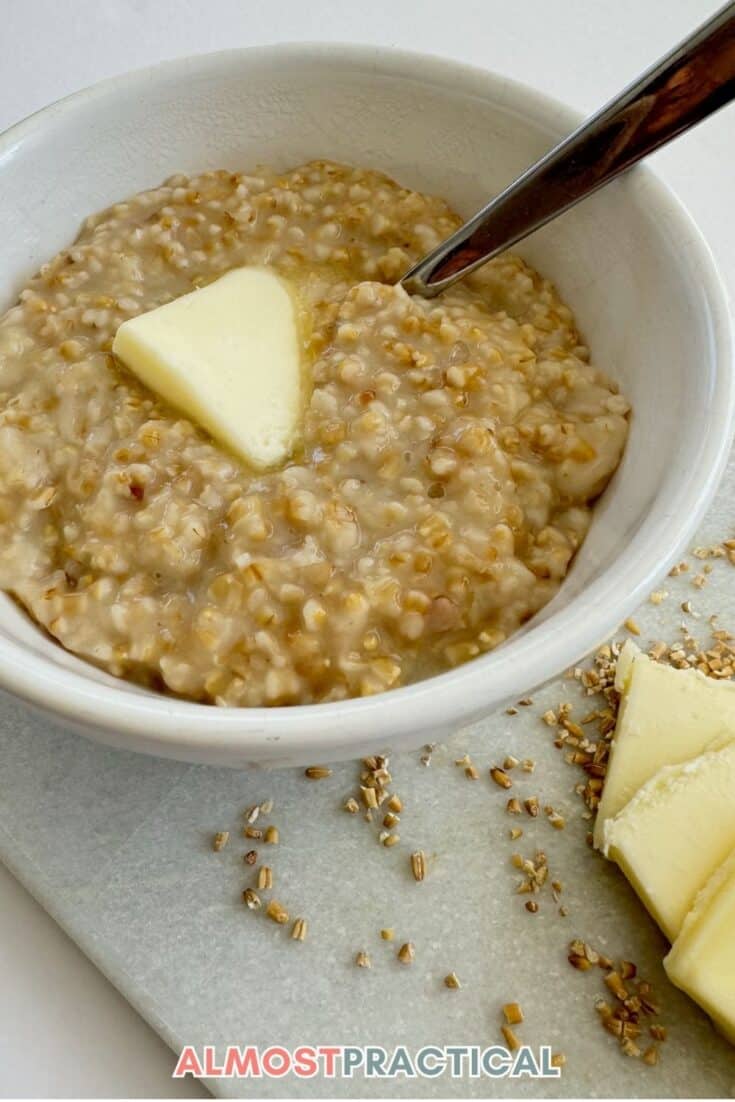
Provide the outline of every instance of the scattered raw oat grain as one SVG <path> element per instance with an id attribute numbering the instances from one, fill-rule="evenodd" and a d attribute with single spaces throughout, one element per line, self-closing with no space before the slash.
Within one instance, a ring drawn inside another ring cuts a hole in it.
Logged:
<path id="1" fill-rule="evenodd" d="M 639 636 L 641 633 L 640 628 L 636 621 L 632 617 L 628 617 L 624 622 L 624 626 L 629 633 L 635 636 Z"/>
<path id="2" fill-rule="evenodd" d="M 356 966 L 360 968 L 371 968 L 371 961 L 369 955 L 364 951 L 360 951 L 356 954 L 355 961 Z"/>
<path id="3" fill-rule="evenodd" d="M 430 743 L 425 745 L 424 750 L 420 758 L 420 761 L 423 766 L 427 767 L 431 766 L 432 756 L 436 748 L 436 743 Z"/>
<path id="4" fill-rule="evenodd" d="M 392 812 L 400 813 L 403 809 L 403 804 L 401 799 L 398 795 L 394 794 L 389 797 L 387 802 L 387 806 Z"/>
<path id="5" fill-rule="evenodd" d="M 519 765 L 519 759 L 518 759 L 511 755 L 509 755 L 504 759 L 503 766 L 503 770 L 509 771 L 513 769 Z"/>
<path id="6" fill-rule="evenodd" d="M 574 944 L 581 945 L 581 950 L 589 962 L 594 965 L 600 965 L 603 960 L 602 955 L 590 945 L 584 942 Z M 602 965 L 608 971 L 612 968 L 612 964 L 608 961 L 605 965 Z"/>
<path id="7" fill-rule="evenodd" d="M 515 1002 L 506 1004 L 501 1008 L 507 1024 L 512 1025 L 521 1024 L 524 1020 L 524 1016 L 520 1004 Z"/>
<path id="8" fill-rule="evenodd" d="M 289 920 L 289 915 L 287 910 L 276 900 L 272 900 L 267 904 L 266 913 L 271 920 L 280 925 L 286 924 Z"/>
<path id="9" fill-rule="evenodd" d="M 564 817 L 553 809 L 551 809 L 547 814 L 548 821 L 555 829 L 560 830 L 565 829 L 566 821 Z"/>
<path id="10" fill-rule="evenodd" d="M 628 993 L 619 974 L 614 969 L 606 974 L 604 981 L 615 997 L 622 1001 L 628 998 Z"/>
<path id="11" fill-rule="evenodd" d="M 356 800 L 352 797 L 348 797 L 343 804 L 343 810 L 351 814 L 356 814 L 359 810 L 359 805 Z"/>
<path id="12" fill-rule="evenodd" d="M 268 799 L 260 804 L 260 812 L 265 815 L 267 815 L 271 813 L 273 809 L 273 799 Z"/>
<path id="13" fill-rule="evenodd" d="M 386 941 L 390 941 L 394 940 L 395 932 L 393 928 L 382 928 L 380 932 L 381 939 Z"/>
<path id="14" fill-rule="evenodd" d="M 525 908 L 529 913 L 536 914 L 539 909 L 539 904 L 534 900 L 528 900 L 525 904 Z"/>
<path id="15" fill-rule="evenodd" d="M 407 965 L 413 963 L 415 956 L 415 948 L 413 942 L 405 942 L 399 949 L 397 953 L 397 959 L 402 963 Z"/>
<path id="16" fill-rule="evenodd" d="M 271 825 L 266 830 L 263 839 L 266 844 L 273 844 L 271 845 L 279 844 L 280 838 L 278 827 Z"/>
<path id="17" fill-rule="evenodd" d="M 456 972 L 452 972 L 444 977 L 444 985 L 450 989 L 461 989 L 461 984 Z"/>
<path id="18" fill-rule="evenodd" d="M 659 605 L 669 597 L 668 591 L 664 590 L 660 590 L 650 593 L 649 602 L 655 605 Z"/>
<path id="19" fill-rule="evenodd" d="M 553 1053 L 551 1057 L 551 1066 L 554 1067 L 561 1068 L 565 1066 L 567 1062 L 566 1055 L 562 1052 L 557 1053 Z"/>
<path id="20" fill-rule="evenodd" d="M 534 796 L 524 799 L 524 807 L 528 815 L 535 818 L 539 815 L 540 808 L 538 798 Z"/>
<path id="21" fill-rule="evenodd" d="M 424 852 L 421 850 L 413 852 L 410 856 L 410 862 L 413 875 L 415 881 L 420 882 L 425 879 L 426 871 L 426 861 Z"/>
<path id="22" fill-rule="evenodd" d="M 515 827 L 510 829 L 509 836 L 512 840 L 516 840 L 523 835 L 523 831 L 520 827 Z"/>
<path id="23" fill-rule="evenodd" d="M 378 808 L 378 802 L 377 793 L 374 787 L 369 787 L 361 786 L 360 790 L 364 805 L 368 808 Z"/>
<path id="24" fill-rule="evenodd" d="M 507 801 L 506 808 L 506 812 L 513 815 L 522 813 L 522 807 L 518 797 L 512 797 Z"/>
<path id="25" fill-rule="evenodd" d="M 261 904 L 260 896 L 251 888 L 246 888 L 242 894 L 243 900 L 247 907 L 252 910 L 260 908 Z"/>
<path id="26" fill-rule="evenodd" d="M 250 850 L 245 854 L 243 859 L 246 864 L 250 865 L 254 865 L 257 861 L 258 856 L 256 850 Z"/>
<path id="27" fill-rule="evenodd" d="M 501 1027 L 501 1031 L 506 1043 L 507 1047 L 511 1051 L 516 1051 L 520 1046 L 520 1042 L 513 1030 L 507 1025 L 503 1024 Z"/>
<path id="28" fill-rule="evenodd" d="M 325 779 L 332 776 L 332 769 L 325 766 L 310 766 L 305 769 L 304 773 L 305 777 L 311 780 L 318 780 Z"/>
<path id="29" fill-rule="evenodd" d="M 228 843 L 230 835 L 229 831 L 220 831 L 215 834 L 212 843 L 212 847 L 215 852 L 221 851 Z"/>
<path id="30" fill-rule="evenodd" d="M 244 813 L 244 817 L 249 824 L 254 824 L 260 813 L 260 805 L 255 805 L 246 809 Z"/>
<path id="31" fill-rule="evenodd" d="M 578 970 L 583 971 L 587 971 L 593 967 L 592 963 L 587 958 L 584 952 L 579 952 L 572 948 L 569 953 L 568 956 L 569 963 Z M 576 943 L 572 943 L 573 947 Z"/>
<path id="32" fill-rule="evenodd" d="M 529 773 L 533 773 L 535 769 L 536 764 L 533 759 L 524 759 L 521 763 L 521 767 L 524 772 Z"/>
<path id="33" fill-rule="evenodd" d="M 300 917 L 295 920 L 292 930 L 291 938 L 295 940 L 304 941 L 306 938 L 308 930 L 308 924 L 306 919 Z"/>
<path id="34" fill-rule="evenodd" d="M 273 886 L 273 876 L 272 869 L 267 866 L 261 866 L 258 872 L 258 878 L 257 885 L 259 890 L 270 890 Z"/>
<path id="35" fill-rule="evenodd" d="M 243 835 L 248 838 L 255 840 L 259 840 L 263 838 L 263 833 L 261 829 L 250 825 L 246 825 L 243 830 Z"/>
<path id="36" fill-rule="evenodd" d="M 394 826 L 398 825 L 400 821 L 400 817 L 392 812 L 388 811 L 383 818 L 383 826 L 388 829 L 392 829 Z"/>
<path id="37" fill-rule="evenodd" d="M 510 788 L 512 785 L 512 780 L 502 768 L 495 766 L 490 769 L 490 776 L 495 783 L 499 786 L 506 789 Z"/>
<path id="38" fill-rule="evenodd" d="M 386 848 L 390 848 L 394 846 L 399 843 L 400 839 L 400 835 L 396 833 L 388 833 L 381 839 L 382 843 Z"/>

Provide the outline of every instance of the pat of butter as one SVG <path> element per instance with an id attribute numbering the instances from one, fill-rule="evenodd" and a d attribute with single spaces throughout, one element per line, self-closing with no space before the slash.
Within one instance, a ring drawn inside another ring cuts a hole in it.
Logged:
<path id="1" fill-rule="evenodd" d="M 694 670 L 679 671 L 651 660 L 630 642 L 626 642 L 617 665 L 616 686 L 622 697 L 608 768 L 595 826 L 594 843 L 600 849 L 604 844 L 604 826 L 606 821 L 618 814 L 639 789 L 664 766 L 678 764 L 698 756 L 708 750 L 722 747 L 735 738 L 735 684 L 716 681 Z"/>
<path id="2" fill-rule="evenodd" d="M 663 964 L 671 981 L 691 996 L 712 1018 L 731 1041 L 735 1043 L 735 912 L 735 853 L 733 853 L 703 888 L 684 923 L 680 934 Z"/>
<path id="3" fill-rule="evenodd" d="M 205 287 L 123 323 L 116 333 L 112 352 L 147 385 L 253 467 L 260 470 L 280 464 L 290 455 L 298 429 L 302 406 L 301 342 L 296 301 L 287 284 L 269 268 L 247 267 L 232 270 Z"/>
<path id="4" fill-rule="evenodd" d="M 700 889 L 735 848 L 735 742 L 723 749 L 706 753 L 690 761 L 661 769 L 633 797 L 616 817 L 606 822 L 604 830 L 604 852 L 617 862 L 649 911 L 669 939 L 675 940 Z"/>

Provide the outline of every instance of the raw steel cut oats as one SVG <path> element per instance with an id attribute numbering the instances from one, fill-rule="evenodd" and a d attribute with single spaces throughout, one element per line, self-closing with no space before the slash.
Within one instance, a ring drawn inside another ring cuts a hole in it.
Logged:
<path id="1" fill-rule="evenodd" d="M 410 265 L 460 222 L 443 201 L 408 190 L 375 172 L 316 161 L 291 171 L 215 172 L 172 180 L 89 218 L 75 243 L 41 268 L 0 323 L 0 582 L 61 645 L 114 674 L 200 701 L 243 706 L 309 703 L 377 693 L 455 666 L 500 644 L 555 594 L 589 526 L 591 507 L 619 462 L 626 438 L 628 404 L 607 377 L 590 363 L 570 313 L 549 283 L 514 256 L 504 255 L 436 301 L 413 299 L 394 283 Z M 139 383 L 110 355 L 113 336 L 122 321 L 172 300 L 243 264 L 269 264 L 294 282 L 308 323 L 308 386 L 299 448 L 284 468 L 256 475 Z"/>

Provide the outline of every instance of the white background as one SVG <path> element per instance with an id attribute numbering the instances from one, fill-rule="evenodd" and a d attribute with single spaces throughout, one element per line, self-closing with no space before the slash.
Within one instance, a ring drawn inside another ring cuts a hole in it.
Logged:
<path id="1" fill-rule="evenodd" d="M 332 40 L 393 45 L 458 58 L 518 78 L 581 109 L 592 110 L 716 9 L 711 0 L 465 0 L 165 0 L 0 0 L 0 131 L 45 104 L 108 75 L 190 53 L 279 41 Z M 198 1096 L 204 1093 L 196 1084 L 172 1083 L 173 1056 L 17 883 L 0 866 L 0 1096 L 53 1097 Z M 654 158 L 658 169 L 685 201 L 707 235 L 731 287 L 735 276 L 735 141 L 735 105 Z"/>

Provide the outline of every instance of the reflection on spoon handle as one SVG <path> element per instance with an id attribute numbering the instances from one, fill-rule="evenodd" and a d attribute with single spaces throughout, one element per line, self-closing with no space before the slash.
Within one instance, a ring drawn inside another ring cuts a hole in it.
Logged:
<path id="1" fill-rule="evenodd" d="M 729 4 L 530 168 L 457 231 L 414 266 L 400 281 L 408 292 L 433 297 L 494 256 L 594 192 L 629 167 L 735 98 L 735 2 Z"/>

